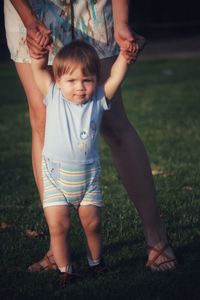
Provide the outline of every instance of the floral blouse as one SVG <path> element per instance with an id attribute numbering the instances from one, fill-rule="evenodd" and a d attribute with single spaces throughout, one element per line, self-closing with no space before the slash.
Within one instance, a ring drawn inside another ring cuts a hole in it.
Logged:
<path id="1" fill-rule="evenodd" d="M 118 46 L 114 40 L 113 25 L 111 0 L 28 0 L 31 6 L 36 15 L 51 31 L 54 46 L 53 53 L 49 55 L 49 63 L 51 64 L 56 53 L 63 45 L 75 39 L 82 39 L 94 46 L 100 58 L 104 58 L 116 55 L 118 52 Z M 5 26 L 8 46 L 13 60 L 17 62 L 30 62 L 30 59 L 26 42 L 26 30 L 19 16 L 9 0 L 4 0 Z"/>

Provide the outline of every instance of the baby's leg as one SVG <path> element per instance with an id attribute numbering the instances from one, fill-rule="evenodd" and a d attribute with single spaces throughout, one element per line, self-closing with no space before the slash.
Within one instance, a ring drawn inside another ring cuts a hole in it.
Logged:
<path id="1" fill-rule="evenodd" d="M 101 259 L 102 246 L 101 227 L 101 208 L 93 205 L 83 205 L 79 207 L 78 212 L 80 220 L 84 230 L 87 242 L 88 254 L 88 258 L 94 261 L 97 261 Z"/>
<path id="2" fill-rule="evenodd" d="M 69 245 L 68 238 L 70 226 L 70 208 L 67 206 L 62 206 L 64 205 L 60 206 L 51 206 L 44 208 L 45 215 L 49 228 L 51 242 L 51 246 L 55 261 L 57 265 L 61 272 L 66 272 L 69 270 L 65 269 L 67 266 L 71 266 L 70 257 Z"/>

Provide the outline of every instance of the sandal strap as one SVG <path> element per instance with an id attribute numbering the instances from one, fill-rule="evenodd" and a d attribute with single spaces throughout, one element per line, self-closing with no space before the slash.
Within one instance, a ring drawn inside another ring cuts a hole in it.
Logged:
<path id="1" fill-rule="evenodd" d="M 157 252 L 154 257 L 150 260 L 149 259 L 146 265 L 147 267 L 151 267 L 152 265 L 156 265 L 154 266 L 158 267 L 162 264 L 172 261 L 176 261 L 177 260 L 173 258 L 168 256 L 164 251 L 169 247 L 169 244 L 168 243 L 166 244 L 160 249 L 156 248 L 152 246 L 148 246 L 148 249 L 153 251 L 156 252 Z M 161 255 L 165 257 L 167 260 L 161 263 L 157 264 L 156 261 Z"/>
<path id="2" fill-rule="evenodd" d="M 53 257 L 53 255 L 45 255 L 43 259 L 41 261 L 45 262 L 46 264 L 46 266 L 44 267 L 40 266 L 42 267 L 42 270 L 51 270 L 57 268 L 57 266 L 55 262 L 51 262 L 50 257 Z"/>
<path id="3" fill-rule="evenodd" d="M 170 262 L 174 262 L 175 266 L 177 265 L 177 260 L 174 258 L 170 258 L 172 259 L 168 258 L 170 259 L 164 261 L 158 264 L 156 263 L 153 264 L 156 265 L 158 267 L 159 267 L 163 264 L 170 263 Z"/>
<path id="4" fill-rule="evenodd" d="M 28 269 L 30 272 L 34 272 L 36 271 L 40 272 L 54 270 L 58 269 L 58 268 L 55 262 L 51 262 L 50 258 L 53 257 L 53 254 L 49 255 L 46 254 L 41 260 L 35 263 L 28 267 Z M 42 265 L 45 264 L 45 266 Z"/>

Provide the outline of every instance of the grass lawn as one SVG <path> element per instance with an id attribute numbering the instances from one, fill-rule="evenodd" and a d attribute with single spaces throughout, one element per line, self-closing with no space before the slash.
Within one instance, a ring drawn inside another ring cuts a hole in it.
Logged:
<path id="1" fill-rule="evenodd" d="M 44 274 L 29 274 L 26 270 L 27 266 L 42 257 L 48 248 L 49 242 L 48 230 L 44 220 L 32 174 L 31 161 L 31 133 L 25 96 L 12 64 L 0 63 L 0 77 L 1 81 L 0 98 L 0 243 L 1 252 L 0 259 L 0 296 L 1 300 L 12 299 L 146 299 L 199 299 L 200 287 L 200 183 L 200 119 L 199 115 L 200 109 L 200 60 L 175 60 L 171 61 L 139 61 L 135 66 L 131 67 L 127 78 L 123 85 L 124 97 L 124 102 L 130 120 L 137 130 L 145 145 L 148 152 L 154 176 L 162 218 L 166 225 L 170 239 L 180 263 L 179 267 L 175 271 L 158 274 L 145 270 L 146 248 L 141 223 L 136 211 L 132 205 L 112 165 L 111 155 L 107 146 L 101 140 L 102 175 L 101 180 L 105 203 L 103 215 L 104 255 L 110 271 L 106 276 L 95 280 L 87 277 L 78 283 L 62 289 L 53 288 L 54 273 Z M 74 264 L 81 272 L 85 273 L 87 269 L 85 254 L 84 238 L 79 226 L 76 214 L 72 210 L 73 220 L 71 235 L 71 245 Z"/>

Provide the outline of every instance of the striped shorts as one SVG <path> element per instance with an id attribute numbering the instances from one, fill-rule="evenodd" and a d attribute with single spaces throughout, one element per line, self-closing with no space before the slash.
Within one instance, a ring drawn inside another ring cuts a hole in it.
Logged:
<path id="1" fill-rule="evenodd" d="M 80 205 L 94 205 L 100 207 L 104 206 L 103 205 L 102 195 L 100 190 L 99 181 L 100 169 L 99 162 L 95 162 L 91 164 L 85 164 L 81 165 L 61 163 L 59 162 L 54 162 L 46 158 L 43 158 L 42 165 L 42 169 L 44 188 L 43 208 L 51 206 L 63 205 L 72 206 L 76 208 Z"/>

